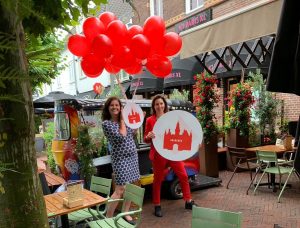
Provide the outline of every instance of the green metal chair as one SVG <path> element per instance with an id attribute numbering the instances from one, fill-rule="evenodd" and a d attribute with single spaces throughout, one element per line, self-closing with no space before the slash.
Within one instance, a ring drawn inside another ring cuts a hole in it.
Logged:
<path id="1" fill-rule="evenodd" d="M 104 214 L 105 214 L 107 209 L 107 205 L 106 203 L 104 210 L 100 210 L 99 207 L 101 206 L 97 205 L 95 209 L 88 208 L 72 212 L 72 213 L 68 214 L 68 218 L 69 220 L 74 226 L 75 227 L 77 223 L 84 221 L 89 222 L 91 219 L 96 220 L 100 218 L 103 219 L 105 218 Z M 97 193 L 104 197 L 109 198 L 110 193 L 111 189 L 112 180 L 100 177 L 92 176 L 91 181 L 90 187 L 90 191 Z M 108 199 L 109 203 L 110 199 Z"/>
<path id="2" fill-rule="evenodd" d="M 296 152 L 295 157 L 293 161 L 291 161 L 292 166 L 290 167 L 286 167 L 289 171 L 288 176 L 280 193 L 277 200 L 279 204 L 280 200 L 280 199 L 284 191 L 286 186 L 289 179 L 292 174 L 295 174 L 298 178 L 300 181 L 300 147 L 299 144 Z"/>
<path id="3" fill-rule="evenodd" d="M 291 173 L 290 172 L 290 168 L 288 167 L 280 166 L 285 164 L 283 163 L 278 161 L 277 156 L 278 155 L 274 152 L 266 151 L 257 151 L 257 157 L 258 161 L 266 164 L 266 167 L 262 169 L 263 171 L 263 173 L 259 179 L 254 190 L 254 196 L 256 193 L 256 191 L 263 177 L 266 173 L 273 175 L 279 175 L 279 188 L 281 188 L 281 183 L 282 175 Z"/>
<path id="4" fill-rule="evenodd" d="M 207 228 L 205 227 L 214 228 L 234 228 L 232 227 L 240 228 L 241 226 L 241 212 L 234 212 L 224 211 L 216 209 L 206 208 L 201 207 L 193 206 L 192 213 L 192 228 Z"/>
<path id="5" fill-rule="evenodd" d="M 119 199 L 119 201 L 123 201 L 122 212 L 120 213 L 116 216 L 112 218 L 108 218 L 100 220 L 93 221 L 88 223 L 88 225 L 92 228 L 108 228 L 106 227 L 113 228 L 113 227 L 120 228 L 130 228 L 137 227 L 140 223 L 141 219 L 141 215 L 143 202 L 145 189 L 135 185 L 131 184 L 126 184 L 126 186 L 123 199 Z M 126 201 L 130 201 L 136 205 L 133 210 L 127 212 L 123 212 L 125 204 L 123 203 Z M 135 215 L 134 218 L 135 225 L 133 225 L 127 222 L 123 217 L 127 216 L 125 215 Z M 137 209 L 135 208 L 138 207 Z"/>

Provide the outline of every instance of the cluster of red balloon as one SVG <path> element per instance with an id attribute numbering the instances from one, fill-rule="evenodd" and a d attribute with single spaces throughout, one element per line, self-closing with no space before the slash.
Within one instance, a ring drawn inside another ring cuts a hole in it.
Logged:
<path id="1" fill-rule="evenodd" d="M 91 17 L 86 19 L 83 24 L 83 35 L 77 34 L 70 36 L 68 43 L 68 49 L 75 55 L 81 57 L 81 66 L 84 73 L 89 77 L 93 78 L 99 76 L 104 69 L 108 72 L 114 74 L 118 73 L 122 68 L 129 74 L 139 74 L 142 70 L 144 64 L 151 73 L 158 77 L 164 77 L 171 73 L 172 67 L 171 61 L 166 57 L 176 55 L 180 50 L 182 45 L 182 41 L 178 34 L 173 32 L 166 33 L 165 24 L 162 18 L 158 16 L 151 16 L 145 22 L 143 27 L 135 24 L 128 29 L 112 12 L 105 12 L 98 17 Z"/>

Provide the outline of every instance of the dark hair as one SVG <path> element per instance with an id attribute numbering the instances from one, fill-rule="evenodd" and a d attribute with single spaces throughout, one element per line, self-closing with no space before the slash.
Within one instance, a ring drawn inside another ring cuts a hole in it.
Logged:
<path id="1" fill-rule="evenodd" d="M 111 115 L 109 111 L 109 107 L 112 101 L 117 100 L 119 102 L 120 106 L 121 109 L 122 105 L 120 99 L 117 97 L 113 97 L 115 96 L 108 98 L 104 105 L 103 111 L 102 114 L 102 121 L 106 120 L 110 120 L 111 119 Z M 120 120 L 120 115 L 119 117 L 119 122 Z M 121 115 L 121 112 L 120 113 Z"/>
<path id="2" fill-rule="evenodd" d="M 155 105 L 155 101 L 159 99 L 162 99 L 165 105 L 164 113 L 168 112 L 169 111 L 168 109 L 168 105 L 166 100 L 164 96 L 162 95 L 157 95 L 153 98 L 151 106 L 152 110 L 152 112 L 155 116 L 156 114 L 156 112 L 154 107 Z"/>

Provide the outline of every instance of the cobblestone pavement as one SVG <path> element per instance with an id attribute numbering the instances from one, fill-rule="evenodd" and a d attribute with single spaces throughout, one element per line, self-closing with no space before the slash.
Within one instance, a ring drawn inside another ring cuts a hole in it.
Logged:
<path id="1" fill-rule="evenodd" d="M 276 223 L 278 227 L 291 228 L 300 228 L 300 181 L 293 175 L 288 182 L 292 184 L 292 189 L 287 187 L 281 199 L 281 203 L 277 203 L 277 199 L 279 191 L 275 193 L 266 186 L 259 187 L 255 196 L 253 193 L 253 187 L 246 196 L 246 191 L 250 182 L 250 177 L 249 173 L 237 173 L 230 184 L 229 189 L 226 189 L 226 185 L 232 172 L 226 171 L 221 171 L 220 176 L 223 182 L 220 186 L 194 191 L 192 193 L 193 198 L 199 206 L 218 209 L 238 212 L 242 212 L 242 228 L 273 228 Z M 158 218 L 153 215 L 153 206 L 151 203 L 151 189 L 147 189 L 143 209 L 141 228 L 163 228 L 167 227 L 178 228 L 186 228 L 191 227 L 191 211 L 184 210 L 184 200 L 171 200 L 164 197 L 161 202 L 163 213 L 163 218 Z M 286 175 L 282 178 L 285 182 Z"/>

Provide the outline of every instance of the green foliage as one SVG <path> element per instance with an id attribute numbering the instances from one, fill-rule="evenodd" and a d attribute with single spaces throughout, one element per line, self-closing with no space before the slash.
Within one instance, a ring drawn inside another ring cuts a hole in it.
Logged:
<path id="1" fill-rule="evenodd" d="M 88 125 L 82 125 L 78 126 L 78 137 L 76 141 L 76 144 L 74 152 L 77 156 L 79 160 L 80 166 L 80 172 L 81 178 L 85 180 L 86 183 L 90 183 L 91 177 L 96 173 L 96 169 L 93 165 L 93 155 L 95 151 L 95 146 L 92 142 L 89 134 L 89 130 L 90 126 Z"/>
<path id="2" fill-rule="evenodd" d="M 259 127 L 262 135 L 267 135 L 268 136 L 275 135 L 275 129 L 277 113 L 277 108 L 278 100 L 274 99 L 273 97 L 273 93 L 267 91 L 266 88 L 266 82 L 263 78 L 263 76 L 260 72 L 260 70 L 258 70 L 254 73 L 250 72 L 249 75 L 250 81 L 251 79 L 250 84 L 253 88 L 254 95 L 255 94 L 257 94 L 257 101 L 254 110 L 255 115 L 258 119 Z"/>
<path id="3" fill-rule="evenodd" d="M 53 156 L 52 147 L 52 142 L 54 138 L 55 134 L 55 131 L 54 122 L 49 122 L 46 127 L 44 134 L 43 132 L 43 137 L 45 141 L 46 148 L 47 154 L 47 162 L 52 172 L 56 173 L 56 166 L 55 161 Z"/>
<path id="4" fill-rule="evenodd" d="M 26 39 L 27 43 L 26 51 L 26 55 L 28 59 L 29 65 L 29 72 L 30 80 L 33 91 L 35 91 L 41 88 L 43 84 L 51 84 L 51 80 L 57 77 L 66 65 L 63 62 L 61 52 L 64 48 L 64 42 L 58 40 L 52 33 L 48 33 L 42 36 L 36 37 L 32 35 L 28 35 Z"/>
<path id="5" fill-rule="evenodd" d="M 189 99 L 189 94 L 190 92 L 186 90 L 182 90 L 182 91 L 181 93 L 178 89 L 174 89 L 170 95 L 169 94 L 169 99 L 178 100 L 184 101 L 188 101 Z"/>
<path id="6" fill-rule="evenodd" d="M 123 98 L 122 90 L 121 90 L 120 86 L 116 85 L 114 85 L 111 89 L 109 93 L 109 96 L 114 96 L 120 98 L 120 99 Z"/>
<path id="7" fill-rule="evenodd" d="M 216 85 L 217 81 L 216 76 L 210 75 L 206 72 L 195 75 L 195 87 L 193 93 L 194 100 L 194 104 L 196 107 L 197 117 L 202 127 L 204 135 L 207 143 L 213 135 L 218 134 L 218 130 L 217 126 L 215 122 L 216 118 L 213 110 L 217 105 L 220 98 L 216 90 Z"/>

